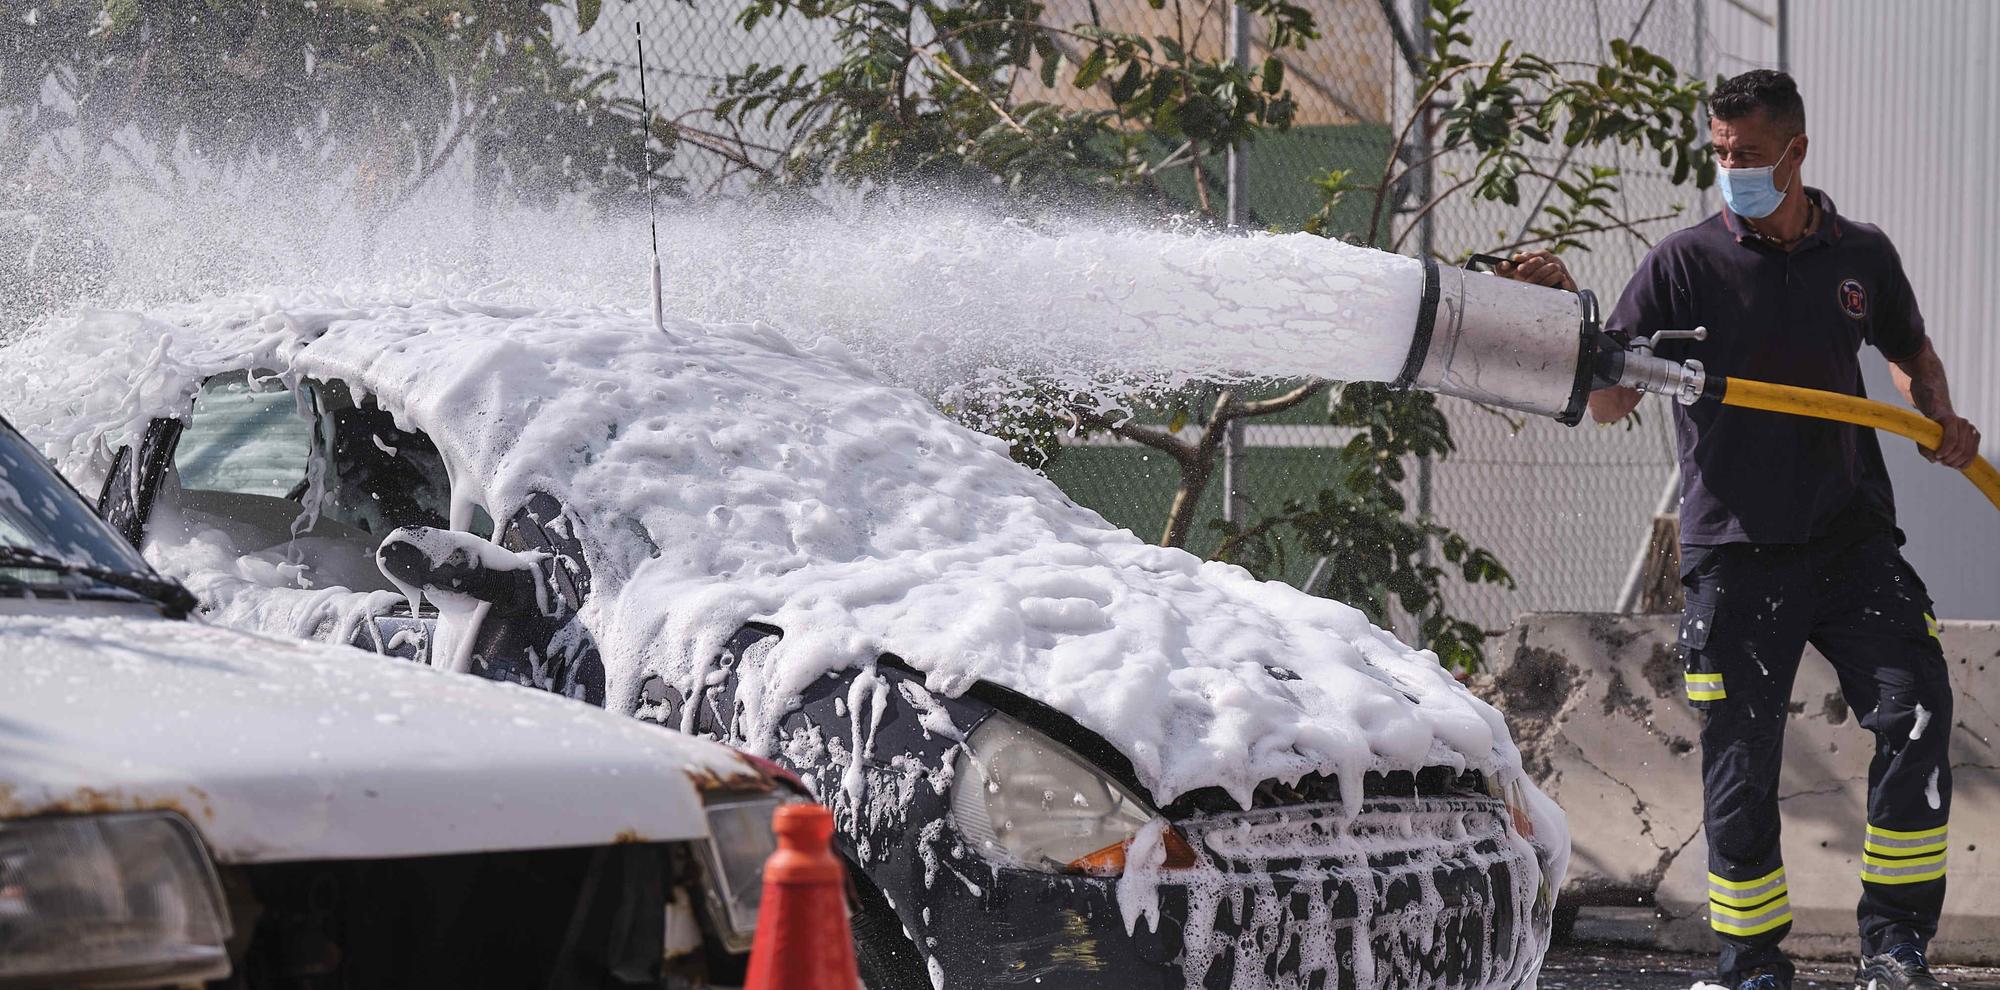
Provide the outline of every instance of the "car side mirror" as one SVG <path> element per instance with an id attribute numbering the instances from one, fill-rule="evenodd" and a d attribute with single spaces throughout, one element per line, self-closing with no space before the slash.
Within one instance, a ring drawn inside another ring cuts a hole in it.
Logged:
<path id="1" fill-rule="evenodd" d="M 468 532 L 416 526 L 396 529 L 385 538 L 376 551 L 377 565 L 385 576 L 402 587 L 419 589 L 427 593 L 454 594 L 489 603 L 504 614 L 550 616 L 563 609 L 559 597 L 551 594 L 541 565 L 542 555 L 517 553 Z"/>

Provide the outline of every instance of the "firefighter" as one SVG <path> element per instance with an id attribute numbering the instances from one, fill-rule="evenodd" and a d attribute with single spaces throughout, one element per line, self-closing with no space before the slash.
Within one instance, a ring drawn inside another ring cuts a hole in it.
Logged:
<path id="1" fill-rule="evenodd" d="M 1680 630 L 1687 698 L 1704 716 L 1701 736 L 1710 923 L 1721 944 L 1717 979 L 1736 990 L 1789 990 L 1795 970 L 1780 946 L 1792 919 L 1780 843 L 1779 782 L 1788 702 L 1804 646 L 1811 642 L 1832 663 L 1847 703 L 1877 741 L 1869 777 L 1858 914 L 1861 959 L 1855 985 L 1880 990 L 1940 988 L 1924 959 L 1944 898 L 1951 775 L 1948 751 L 1953 697 L 1928 593 L 1901 553 L 1891 487 L 1875 433 L 1867 428 L 1712 403 L 1675 407 L 1681 474 L 1681 568 L 1686 604 Z M 1859 347 L 1872 344 L 1891 363 L 1893 379 L 1914 408 L 1943 425 L 1943 441 L 1927 458 L 1957 469 L 1972 461 L 1980 433 L 1953 409 L 1943 367 L 1931 344 L 1896 250 L 1879 228 L 1840 215 L 1827 193 L 1804 186 L 1801 170 L 1809 149 L 1803 101 L 1791 77 L 1756 69 L 1722 83 L 1710 98 L 1710 129 L 1725 209 L 1662 240 L 1649 252 L 1606 323 L 1618 334 L 1706 326 L 1709 339 L 1661 344 L 1661 357 L 1700 360 L 1711 373 L 1862 395 Z M 1559 259 L 1537 252 L 1515 255 L 1500 273 L 1544 285 L 1576 288 Z M 1620 386 L 1592 393 L 1589 408 L 1597 422 L 1615 422 L 1635 408 L 1641 393 Z"/>

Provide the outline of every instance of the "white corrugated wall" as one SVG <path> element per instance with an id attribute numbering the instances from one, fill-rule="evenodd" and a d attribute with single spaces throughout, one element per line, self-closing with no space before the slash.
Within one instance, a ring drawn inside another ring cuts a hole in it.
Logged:
<path id="1" fill-rule="evenodd" d="M 1985 456 L 2000 461 L 2000 242 L 2000 195 L 1994 189 L 2000 142 L 2000 4 L 1984 0 L 1789 0 L 1787 61 L 1805 96 L 1811 145 L 1805 169 L 1807 183 L 1827 190 L 1844 214 L 1880 225 L 1896 242 L 1918 295 L 1934 345 L 1947 364 L 1958 411 L 1983 428 Z M 2000 619 L 2000 515 L 1959 476 L 1921 460 L 1907 441 L 1886 438 L 1903 526 L 1910 537 L 1907 553 L 1930 587 L 1942 617 Z M 1708 62 L 1725 74 L 1776 64 L 1775 0 L 1708 0 L 1714 55 Z M 1894 397 L 1885 366 L 1871 360 L 1869 388 L 1876 397 Z M 1770 25 L 1745 12 L 1743 8 L 1772 14 Z"/>

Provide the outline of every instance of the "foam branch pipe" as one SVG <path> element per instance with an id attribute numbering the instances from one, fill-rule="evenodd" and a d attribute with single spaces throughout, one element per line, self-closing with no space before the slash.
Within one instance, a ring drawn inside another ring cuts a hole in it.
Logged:
<path id="1" fill-rule="evenodd" d="M 1934 450 L 1942 439 L 1942 426 L 1916 413 L 1852 395 L 1707 374 L 1699 361 L 1676 362 L 1653 354 L 1655 343 L 1676 338 L 1705 339 L 1705 328 L 1662 330 L 1626 343 L 1602 331 L 1595 296 L 1587 290 L 1575 293 L 1528 284 L 1464 268 L 1448 270 L 1427 259 L 1412 346 L 1394 385 L 1431 391 L 1549 417 L 1570 426 L 1580 422 L 1591 390 L 1620 385 L 1672 397 L 1683 405 L 1702 401 L 1854 424 L 1896 433 Z M 1962 472 L 2000 509 L 2000 470 L 1977 456 Z"/>

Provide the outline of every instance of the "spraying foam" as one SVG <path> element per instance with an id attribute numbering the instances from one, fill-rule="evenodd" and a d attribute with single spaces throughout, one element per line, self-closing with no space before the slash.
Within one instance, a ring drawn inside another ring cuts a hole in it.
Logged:
<path id="1" fill-rule="evenodd" d="M 855 203 L 833 196 L 809 208 L 724 204 L 664 214 L 659 228 L 667 312 L 704 322 L 763 322 L 804 347 L 834 341 L 884 378 L 954 405 L 1019 393 L 1024 381 L 1110 409 L 1190 385 L 1313 376 L 1343 381 L 1389 381 L 1407 356 L 1421 292 L 1421 267 L 1416 260 L 1302 234 L 1237 236 L 1190 224 L 1144 224 L 1109 216 L 1020 219 L 961 204 L 904 204 L 886 196 Z M 166 199 L 129 192 L 51 219 L 44 241 L 90 241 L 87 267 L 71 252 L 48 250 L 40 257 L 72 259 L 27 273 L 53 302 L 40 312 L 0 314 L 0 339 L 74 306 L 139 309 L 248 290 L 336 289 L 355 295 L 408 294 L 530 306 L 586 304 L 648 309 L 646 215 L 608 216 L 579 203 L 544 209 L 482 207 L 473 196 L 443 189 L 382 220 L 363 217 L 320 189 L 269 197 L 225 183 L 217 194 Z"/>
<path id="2" fill-rule="evenodd" d="M 1303 234 L 1228 236 L 1193 227 L 1147 228 L 995 219 L 964 214 L 892 214 L 858 222 L 819 219 L 799 224 L 775 224 L 763 216 L 740 217 L 719 232 L 714 217 L 673 224 L 665 254 L 673 279 L 669 308 L 710 322 L 750 320 L 835 335 L 867 363 L 919 387 L 989 378 L 995 370 L 1057 377 L 1078 368 L 1094 376 L 1083 392 L 1117 381 L 1170 389 L 1194 381 L 1236 381 L 1312 375 L 1349 381 L 1393 380 L 1409 351 L 1422 287 L 1422 267 L 1416 260 Z"/>

